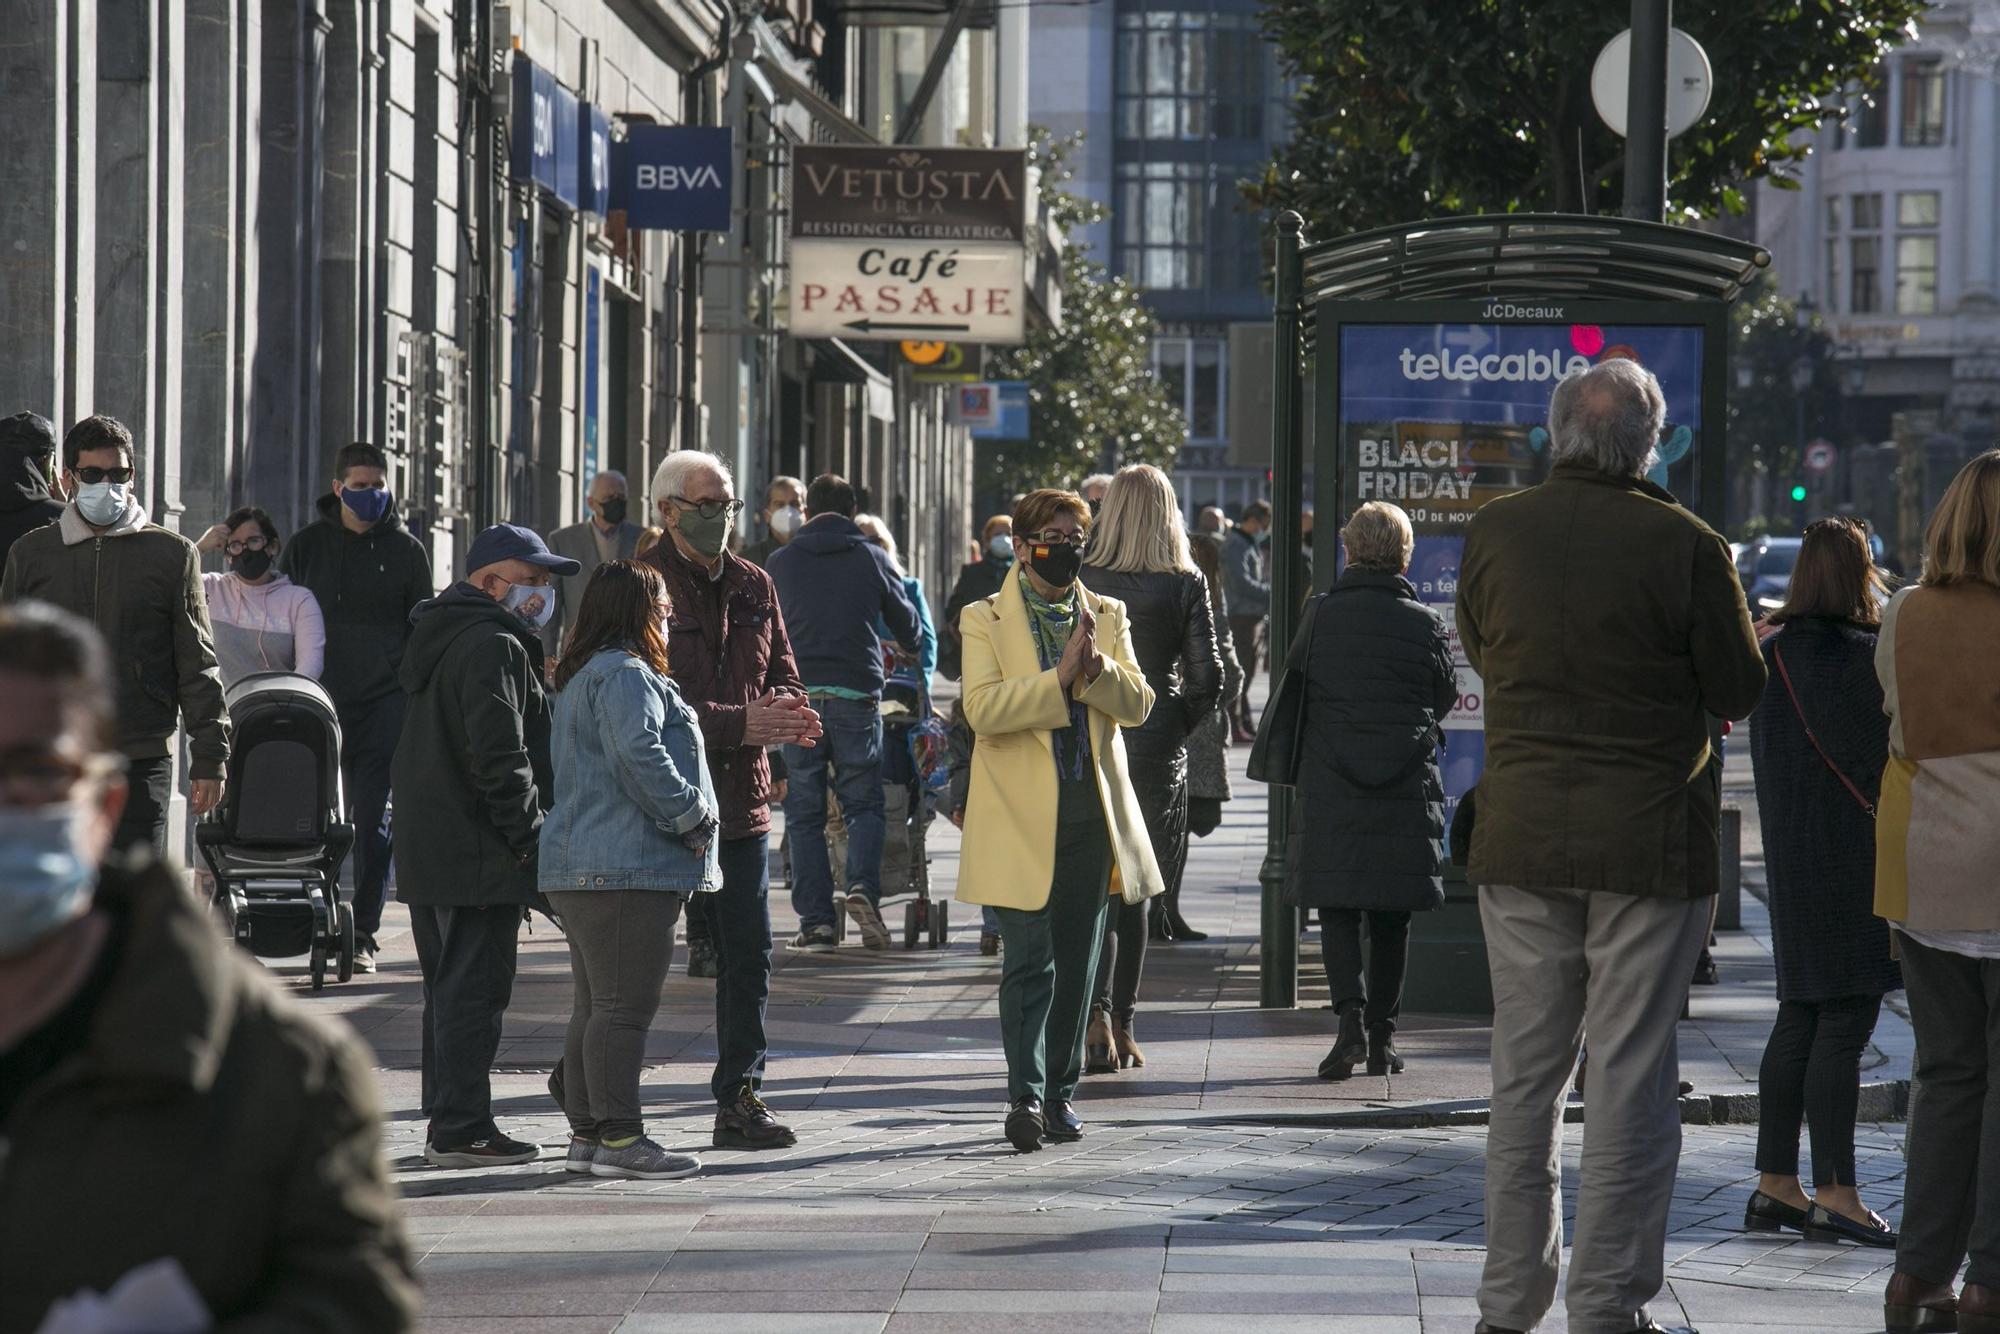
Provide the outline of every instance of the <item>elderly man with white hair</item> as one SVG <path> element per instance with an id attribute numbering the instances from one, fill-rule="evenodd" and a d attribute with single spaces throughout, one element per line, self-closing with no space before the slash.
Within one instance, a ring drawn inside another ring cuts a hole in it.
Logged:
<path id="1" fill-rule="evenodd" d="M 556 607 L 542 634 L 547 657 L 557 657 L 590 577 L 600 565 L 615 560 L 632 560 L 643 526 L 628 517 L 627 479 L 617 470 L 602 470 L 593 477 L 585 497 L 590 516 L 580 522 L 553 531 L 547 541 L 552 551 L 579 563 L 579 573 L 554 580 Z"/>
<path id="2" fill-rule="evenodd" d="M 726 463 L 712 454 L 684 450 L 668 454 L 655 472 L 651 490 L 653 510 L 666 536 L 643 558 L 663 575 L 672 605 L 666 630 L 672 678 L 699 721 L 722 820 L 718 848 L 724 887 L 705 899 L 719 968 L 716 989 L 717 1062 L 711 1081 L 718 1108 L 712 1142 L 717 1148 L 767 1149 L 792 1146 L 796 1135 L 777 1121 L 759 1097 L 767 1050 L 765 1027 L 771 952 L 767 857 L 773 784 L 765 747 L 782 744 L 812 747 L 820 734 L 819 718 L 806 699 L 771 579 L 762 569 L 728 551 L 730 535 L 743 510 Z"/>
<path id="3" fill-rule="evenodd" d="M 1662 1286 L 1664 1241 L 1680 1146 L 1676 1026 L 1717 887 L 1720 773 L 1711 720 L 1746 717 L 1764 689 L 1766 670 L 1725 541 L 1647 477 L 1666 412 L 1658 380 L 1634 360 L 1615 358 L 1563 378 L 1549 404 L 1553 472 L 1540 486 L 1488 503 L 1467 526 L 1456 615 L 1465 655 L 1485 680 L 1486 747 L 1468 875 L 1478 886 L 1495 1002 L 1486 1185 L 1487 1260 L 1478 1300 L 1485 1334 L 1532 1330 L 1554 1303 L 1563 1240 L 1559 1172 L 1562 1106 L 1586 1026 L 1592 1062 L 1566 1309 L 1577 1334 L 1656 1329 L 1645 1308 Z"/>

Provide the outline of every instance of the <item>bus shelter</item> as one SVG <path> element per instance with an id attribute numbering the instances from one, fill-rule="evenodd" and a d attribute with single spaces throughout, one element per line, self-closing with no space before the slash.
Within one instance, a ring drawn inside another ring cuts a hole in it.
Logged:
<path id="1" fill-rule="evenodd" d="M 1668 407 L 1654 479 L 1719 530 L 1726 496 L 1727 306 L 1769 261 L 1769 253 L 1749 243 L 1677 226 L 1583 215 L 1505 215 L 1412 223 L 1307 246 L 1300 215 L 1287 212 L 1278 227 L 1273 411 L 1272 662 L 1282 664 L 1307 596 L 1330 587 L 1338 573 L 1339 543 L 1321 539 L 1307 564 L 1299 533 L 1308 458 L 1319 530 L 1331 535 L 1362 502 L 1389 500 L 1409 513 L 1416 538 L 1409 578 L 1451 628 L 1465 523 L 1489 499 L 1538 484 L 1549 472 L 1548 400 L 1563 375 L 1614 357 L 1634 358 L 1658 376 Z M 1449 868 L 1445 908 L 1413 918 L 1405 1008 L 1430 1013 L 1490 1014 L 1492 1003 L 1476 901 L 1459 868 Z M 1282 788 L 1273 794 L 1262 883 L 1261 992 L 1263 1005 L 1290 1007 L 1297 1001 L 1298 915 L 1283 887 L 1291 821 L 1308 817 Z M 1483 685 L 1459 654 L 1459 699 L 1447 721 L 1441 755 L 1448 818 L 1484 768 Z"/>

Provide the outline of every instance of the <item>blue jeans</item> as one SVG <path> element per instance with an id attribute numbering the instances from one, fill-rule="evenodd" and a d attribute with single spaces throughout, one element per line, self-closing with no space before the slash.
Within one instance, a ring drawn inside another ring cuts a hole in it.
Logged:
<path id="1" fill-rule="evenodd" d="M 792 852 L 792 903 L 803 930 L 835 922 L 831 865 L 825 834 L 829 765 L 847 831 L 846 886 L 878 902 L 885 832 L 882 767 L 883 731 L 877 702 L 827 697 L 814 700 L 824 732 L 815 747 L 785 746 L 789 788 L 783 804 Z"/>
<path id="2" fill-rule="evenodd" d="M 723 879 L 720 891 L 693 896 L 706 915 L 720 966 L 716 986 L 716 1037 L 718 1056 L 711 1089 L 719 1105 L 733 1102 L 744 1084 L 761 1085 L 767 1049 L 765 1025 L 770 978 L 771 932 L 768 898 L 768 834 L 720 841 L 718 852 Z"/>

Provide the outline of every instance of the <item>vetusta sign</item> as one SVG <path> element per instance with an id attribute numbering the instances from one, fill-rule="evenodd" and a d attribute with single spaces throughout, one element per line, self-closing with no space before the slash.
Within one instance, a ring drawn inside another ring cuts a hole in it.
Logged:
<path id="1" fill-rule="evenodd" d="M 854 146 L 802 146 L 794 150 L 790 232 L 791 330 L 796 336 L 886 340 L 939 340 L 966 343 L 1019 343 L 1025 335 L 1026 163 L 1021 151 Z"/>

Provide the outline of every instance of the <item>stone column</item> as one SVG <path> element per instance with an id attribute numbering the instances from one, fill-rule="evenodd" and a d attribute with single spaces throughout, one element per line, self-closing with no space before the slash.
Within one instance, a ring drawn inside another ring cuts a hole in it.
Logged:
<path id="1" fill-rule="evenodd" d="M 8 41 L 12 51 L 7 78 L 0 81 L 0 121 L 10 128 L 0 139 L 0 280 L 0 416 L 30 408 L 56 420 L 59 433 L 68 420 L 66 394 L 70 367 L 64 351 L 72 331 L 66 294 L 72 237 L 72 191 L 67 162 L 71 139 L 70 68 L 76 59 L 73 14 L 80 0 L 18 0 L 10 9 Z M 94 50 L 82 58 L 94 84 Z M 87 227 L 81 234 L 82 245 L 91 244 Z"/>

